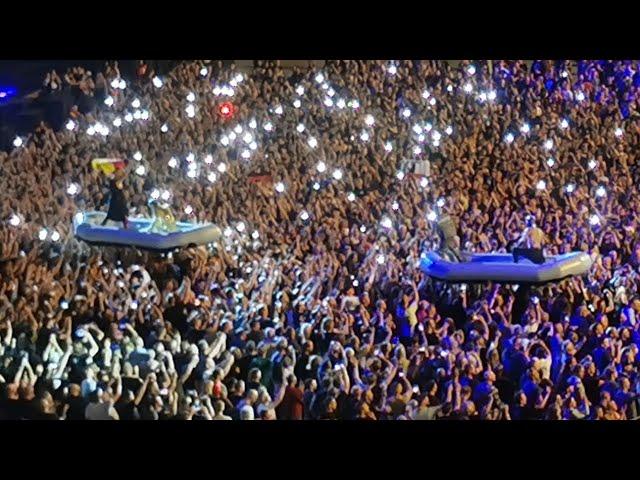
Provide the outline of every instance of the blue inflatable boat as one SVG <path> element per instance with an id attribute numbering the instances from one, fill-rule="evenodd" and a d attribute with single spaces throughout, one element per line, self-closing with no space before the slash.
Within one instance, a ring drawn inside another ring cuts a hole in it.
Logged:
<path id="1" fill-rule="evenodd" d="M 154 230 L 153 226 L 157 219 L 147 218 L 128 218 L 129 225 L 127 229 L 108 225 L 102 226 L 102 222 L 106 216 L 106 212 L 81 212 L 74 217 L 74 231 L 76 237 L 90 244 L 132 246 L 144 249 L 165 251 L 183 247 L 188 247 L 208 244 L 216 241 L 222 236 L 219 228 L 212 224 L 202 224 L 182 222 L 175 222 L 175 230 L 167 232 Z"/>
<path id="2" fill-rule="evenodd" d="M 427 275 L 435 279 L 451 283 L 466 283 L 491 281 L 501 283 L 524 283 L 539 284 L 557 281 L 573 276 L 578 276 L 586 273 L 592 267 L 592 259 L 586 252 L 573 252 L 546 258 L 544 263 L 536 264 L 526 259 L 520 259 L 518 263 L 514 262 L 512 255 L 503 253 L 484 254 L 462 253 L 463 261 L 459 262 L 448 261 L 436 252 L 429 252 L 420 260 L 420 268 Z"/>

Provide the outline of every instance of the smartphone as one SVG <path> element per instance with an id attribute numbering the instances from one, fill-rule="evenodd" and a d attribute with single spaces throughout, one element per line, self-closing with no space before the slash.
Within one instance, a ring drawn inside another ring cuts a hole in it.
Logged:
<path id="1" fill-rule="evenodd" d="M 76 329 L 76 331 L 75 333 L 78 338 L 82 338 L 85 336 L 86 332 L 84 329 L 80 327 L 81 328 Z"/>
<path id="2" fill-rule="evenodd" d="M 414 385 L 412 389 L 413 393 L 418 394 L 420 391 L 418 386 L 416 385 Z"/>
<path id="3" fill-rule="evenodd" d="M 539 298 L 537 296 L 533 296 L 535 297 L 532 297 L 532 300 L 533 304 L 539 304 Z"/>
<path id="4" fill-rule="evenodd" d="M 467 288 L 466 284 L 462 284 L 460 288 L 460 290 L 464 292 L 465 290 L 466 292 Z"/>
<path id="5" fill-rule="evenodd" d="M 398 374 L 399 377 L 404 377 L 404 372 L 400 371 Z"/>
<path id="6" fill-rule="evenodd" d="M 444 358 L 448 357 L 449 353 L 448 351 L 444 350 L 440 352 L 440 354 L 442 358 Z"/>

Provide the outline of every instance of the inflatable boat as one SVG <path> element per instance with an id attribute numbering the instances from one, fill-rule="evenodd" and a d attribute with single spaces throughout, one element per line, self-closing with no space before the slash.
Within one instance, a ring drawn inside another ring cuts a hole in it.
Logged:
<path id="1" fill-rule="evenodd" d="M 213 224 L 202 224 L 182 222 L 175 222 L 175 227 L 173 231 L 160 231 L 153 226 L 158 221 L 153 218 L 128 218 L 129 225 L 127 229 L 108 225 L 102 226 L 102 222 L 106 216 L 106 212 L 81 212 L 74 217 L 74 231 L 76 237 L 90 244 L 132 246 L 144 249 L 164 251 L 171 250 L 176 248 L 202 245 L 211 243 L 221 238 L 221 230 Z"/>
<path id="2" fill-rule="evenodd" d="M 536 264 L 526 259 L 521 259 L 515 264 L 512 254 L 496 253 L 484 254 L 462 253 L 462 262 L 452 262 L 445 259 L 436 252 L 429 252 L 420 261 L 421 270 L 427 275 L 438 280 L 453 283 L 466 283 L 492 281 L 502 283 L 524 283 L 539 284 L 562 280 L 568 277 L 581 275 L 587 272 L 592 264 L 592 259 L 586 252 L 573 252 L 551 257 L 546 257 L 544 263 Z"/>

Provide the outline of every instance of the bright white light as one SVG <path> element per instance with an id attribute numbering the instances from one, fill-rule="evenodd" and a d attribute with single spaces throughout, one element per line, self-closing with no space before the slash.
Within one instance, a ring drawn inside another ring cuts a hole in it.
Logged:
<path id="1" fill-rule="evenodd" d="M 597 167 L 597 163 L 594 159 L 590 159 L 592 160 L 589 160 L 588 165 L 589 169 L 593 170 L 594 169 Z"/>
<path id="2" fill-rule="evenodd" d="M 520 129 L 520 131 L 524 134 L 529 133 L 530 129 L 530 127 L 528 123 L 524 123 Z"/>
<path id="3" fill-rule="evenodd" d="M 68 194 L 72 196 L 76 195 L 79 191 L 79 185 L 76 183 L 70 183 L 66 190 Z"/>
<path id="4" fill-rule="evenodd" d="M 396 66 L 392 64 L 387 68 L 387 72 L 391 75 L 395 75 L 397 72 L 397 68 Z"/>
<path id="5" fill-rule="evenodd" d="M 433 96 L 432 98 L 430 98 L 429 103 L 432 107 L 433 106 L 436 104 L 436 100 Z"/>
<path id="6" fill-rule="evenodd" d="M 157 200 L 160 196 L 160 192 L 157 188 L 153 190 L 152 191 L 150 195 L 152 199 Z"/>
<path id="7" fill-rule="evenodd" d="M 211 154 L 207 154 L 204 159 L 204 162 L 207 164 L 211 164 L 213 162 L 213 158 Z"/>
<path id="8" fill-rule="evenodd" d="M 137 120 L 141 118 L 142 116 L 142 112 L 140 110 L 136 110 L 133 115 L 133 118 Z"/>
<path id="9" fill-rule="evenodd" d="M 245 143 L 247 144 L 252 142 L 253 141 L 253 137 L 251 133 L 250 132 L 246 132 L 243 136 L 242 138 Z"/>
<path id="10" fill-rule="evenodd" d="M 154 77 L 152 80 L 153 85 L 157 88 L 161 88 L 163 86 L 163 82 L 158 76 L 154 76 Z"/>
<path id="11" fill-rule="evenodd" d="M 23 140 L 18 136 L 16 136 L 13 142 L 13 145 L 17 148 L 23 145 Z"/>
<path id="12" fill-rule="evenodd" d="M 333 97 L 335 94 L 335 90 L 333 88 L 329 88 L 327 91 L 327 94 L 329 97 Z"/>
<path id="13" fill-rule="evenodd" d="M 214 183 L 216 181 L 217 177 L 215 173 L 214 172 L 210 172 L 207 176 L 208 181 L 212 183 Z"/>
<path id="14" fill-rule="evenodd" d="M 244 149 L 241 154 L 241 156 L 243 159 L 247 159 L 250 158 L 251 152 L 250 154 L 250 150 L 246 149 Z"/>
<path id="15" fill-rule="evenodd" d="M 555 164 L 555 160 L 553 158 L 549 157 L 546 162 L 549 167 L 553 167 Z"/>
<path id="16" fill-rule="evenodd" d="M 251 119 L 249 123 L 249 127 L 252 129 L 256 129 L 257 127 L 257 123 L 255 119 Z"/>
<path id="17" fill-rule="evenodd" d="M 391 142 L 387 141 L 384 146 L 385 151 L 390 152 L 392 151 L 393 147 Z"/>
<path id="18" fill-rule="evenodd" d="M 140 161 L 142 160 L 142 156 L 141 152 L 138 151 L 134 153 L 133 157 L 136 161 Z"/>
<path id="19" fill-rule="evenodd" d="M 423 143 L 424 142 L 426 137 L 424 135 L 420 134 L 418 137 L 418 141 L 421 143 Z"/>
<path id="20" fill-rule="evenodd" d="M 39 240 L 44 241 L 46 238 L 48 234 L 47 230 L 44 228 L 39 231 L 38 236 Z"/>
<path id="21" fill-rule="evenodd" d="M 20 223 L 21 221 L 18 215 L 14 214 L 10 217 L 9 222 L 11 226 L 17 227 Z"/>
<path id="22" fill-rule="evenodd" d="M 229 138 L 225 135 L 223 135 L 220 140 L 221 144 L 224 146 L 228 146 L 229 144 Z"/>
<path id="23" fill-rule="evenodd" d="M 476 69 L 474 65 L 470 65 L 467 70 L 467 73 L 470 75 L 474 75 L 476 73 Z"/>
<path id="24" fill-rule="evenodd" d="M 621 137 L 623 134 L 623 132 L 621 128 L 616 128 L 614 133 L 616 137 Z"/>
<path id="25" fill-rule="evenodd" d="M 365 233 L 366 231 L 366 227 L 365 225 L 361 225 L 359 229 L 361 231 L 359 232 Z"/>
<path id="26" fill-rule="evenodd" d="M 140 106 L 140 100 L 136 98 L 132 101 L 131 106 L 136 109 L 138 109 Z"/>
<path id="27" fill-rule="evenodd" d="M 308 139 L 308 145 L 312 148 L 316 148 L 316 147 L 318 144 L 317 139 L 313 136 Z"/>
<path id="28" fill-rule="evenodd" d="M 127 113 L 124 118 L 126 122 L 131 123 L 133 120 L 133 115 L 131 113 Z"/>
<path id="29" fill-rule="evenodd" d="M 566 119 L 562 119 L 561 123 L 560 121 L 560 126 L 562 129 L 566 129 L 568 126 L 569 125 L 567 120 Z"/>
<path id="30" fill-rule="evenodd" d="M 222 162 L 218 165 L 217 169 L 220 173 L 224 173 L 227 169 L 226 163 Z"/>
<path id="31" fill-rule="evenodd" d="M 238 73 L 234 78 L 235 81 L 239 83 L 243 81 L 244 79 L 244 77 L 242 73 Z"/>
<path id="32" fill-rule="evenodd" d="M 341 170 L 339 169 L 337 169 L 333 171 L 332 176 L 335 180 L 341 180 L 343 176 L 343 174 Z"/>
<path id="33" fill-rule="evenodd" d="M 313 186 L 311 187 L 316 191 L 320 189 L 320 184 L 318 182 L 314 182 Z"/>
<path id="34" fill-rule="evenodd" d="M 111 83 L 111 87 L 115 89 L 118 88 L 119 84 L 119 80 L 117 79 L 113 79 Z"/>
<path id="35" fill-rule="evenodd" d="M 195 94 L 192 92 L 190 92 L 187 96 L 186 98 L 188 102 L 194 102 L 195 100 Z"/>
<path id="36" fill-rule="evenodd" d="M 225 237 L 228 237 L 232 235 L 232 229 L 230 227 L 226 227 L 223 233 Z"/>
<path id="37" fill-rule="evenodd" d="M 186 108 L 185 110 L 189 118 L 193 118 L 195 115 L 195 108 L 193 104 L 189 104 Z"/>
<path id="38" fill-rule="evenodd" d="M 192 179 L 197 177 L 198 175 L 197 169 L 195 168 L 189 168 L 187 172 L 187 177 Z"/>
<path id="39" fill-rule="evenodd" d="M 215 86 L 212 91 L 215 96 L 219 96 L 222 92 L 222 90 L 219 86 Z"/>
<path id="40" fill-rule="evenodd" d="M 463 87 L 463 89 L 466 93 L 470 93 L 471 92 L 473 88 L 471 84 L 472 83 L 466 83 Z"/>
<path id="41" fill-rule="evenodd" d="M 437 218 L 437 214 L 434 212 L 436 211 L 430 211 L 427 215 L 427 219 L 430 221 L 435 221 Z"/>
<path id="42" fill-rule="evenodd" d="M 356 197 L 354 193 L 353 192 L 349 192 L 347 196 L 348 201 L 352 202 L 355 201 Z"/>
<path id="43" fill-rule="evenodd" d="M 241 125 L 236 125 L 238 126 L 234 127 L 234 131 L 237 135 L 238 134 L 242 133 L 243 129 Z"/>
<path id="44" fill-rule="evenodd" d="M 272 122 L 266 122 L 263 127 L 265 131 L 272 131 L 273 127 L 271 123 Z"/>
<path id="45" fill-rule="evenodd" d="M 190 152 L 186 157 L 186 161 L 190 163 L 195 161 L 195 156 L 193 152 Z"/>
<path id="46" fill-rule="evenodd" d="M 568 76 L 568 72 L 566 71 L 562 71 L 561 73 L 561 77 L 563 78 L 567 78 Z"/>
<path id="47" fill-rule="evenodd" d="M 597 214 L 593 214 L 590 218 L 589 223 L 591 224 L 589 225 L 595 226 L 600 224 L 600 219 L 598 215 Z"/>
<path id="48" fill-rule="evenodd" d="M 392 210 L 397 211 L 399 209 L 399 205 L 397 201 L 394 201 L 391 206 Z"/>
<path id="49" fill-rule="evenodd" d="M 142 165 L 140 165 L 136 168 L 135 173 L 141 176 L 143 176 L 146 172 L 146 170 L 144 166 Z"/>
<path id="50" fill-rule="evenodd" d="M 60 234 L 56 231 L 54 231 L 51 235 L 51 240 L 55 242 L 59 241 L 60 239 Z"/>
<path id="51" fill-rule="evenodd" d="M 303 210 L 300 215 L 300 218 L 304 221 L 308 220 L 309 219 L 309 215 L 307 211 Z"/>
<path id="52" fill-rule="evenodd" d="M 249 148 L 252 150 L 256 150 L 257 148 L 258 147 L 256 142 L 254 141 L 253 141 L 249 144 Z"/>
<path id="53" fill-rule="evenodd" d="M 424 188 L 426 188 L 428 185 L 428 179 L 426 177 L 422 177 L 420 180 L 420 186 Z"/>
<path id="54" fill-rule="evenodd" d="M 324 82 L 325 77 L 324 76 L 321 72 L 315 76 L 315 80 L 317 83 L 321 83 Z"/>
<path id="55" fill-rule="evenodd" d="M 121 79 L 119 82 L 118 87 L 120 90 L 124 90 L 126 88 L 127 84 L 126 84 L 125 80 Z"/>
<path id="56" fill-rule="evenodd" d="M 177 167 L 179 162 L 178 161 L 175 157 L 171 157 L 169 161 L 168 162 L 168 166 L 171 168 L 175 168 Z"/>
<path id="57" fill-rule="evenodd" d="M 421 134 L 423 130 L 421 126 L 417 124 L 413 126 L 412 129 L 416 134 Z"/>
<path id="58" fill-rule="evenodd" d="M 283 112 L 283 107 L 280 105 L 278 105 L 274 110 L 274 111 L 277 115 L 281 115 Z"/>
<path id="59" fill-rule="evenodd" d="M 381 226 L 385 228 L 389 229 L 393 227 L 393 224 L 390 218 L 388 217 L 384 217 L 381 221 Z"/>
<path id="60" fill-rule="evenodd" d="M 116 117 L 113 121 L 112 124 L 116 127 L 120 127 L 122 125 L 122 121 L 120 117 Z"/>
<path id="61" fill-rule="evenodd" d="M 363 131 L 360 136 L 360 139 L 365 142 L 369 140 L 369 134 L 365 131 Z"/>
<path id="62" fill-rule="evenodd" d="M 111 96 L 107 96 L 104 101 L 104 104 L 110 107 L 114 104 L 114 100 Z"/>
<path id="63" fill-rule="evenodd" d="M 371 126 L 374 125 L 375 121 L 374 117 L 370 114 L 367 114 L 365 118 L 365 123 L 367 126 Z"/>
<path id="64" fill-rule="evenodd" d="M 447 135 L 451 135 L 453 131 L 452 127 L 451 126 L 447 126 L 445 130 L 445 132 Z"/>
<path id="65" fill-rule="evenodd" d="M 405 178 L 405 175 L 403 171 L 398 171 L 396 174 L 396 178 L 401 181 Z"/>
<path id="66" fill-rule="evenodd" d="M 491 90 L 487 95 L 488 100 L 491 101 L 495 100 L 497 95 L 495 91 L 493 90 Z"/>
<path id="67" fill-rule="evenodd" d="M 505 141 L 509 144 L 513 142 L 514 140 L 514 135 L 511 133 L 507 133 L 505 137 Z"/>
<path id="68" fill-rule="evenodd" d="M 546 182 L 543 180 L 541 180 L 537 182 L 536 187 L 539 190 L 545 190 L 546 188 Z"/>
<path id="69" fill-rule="evenodd" d="M 144 109 L 143 109 L 141 113 L 141 119 L 143 120 L 147 120 L 149 118 L 149 114 L 148 110 Z"/>
<path id="70" fill-rule="evenodd" d="M 576 100 L 580 102 L 582 102 L 585 98 L 585 96 L 583 92 L 580 91 L 576 93 Z"/>
<path id="71" fill-rule="evenodd" d="M 233 131 L 229 133 L 228 138 L 231 141 L 235 141 L 235 140 L 237 137 L 236 133 Z"/>
<path id="72" fill-rule="evenodd" d="M 185 214 L 190 215 L 193 211 L 193 209 L 191 205 L 187 205 L 184 209 Z"/>
<path id="73" fill-rule="evenodd" d="M 428 122 L 425 125 L 424 129 L 428 132 L 430 132 L 432 129 L 432 124 Z"/>
<path id="74" fill-rule="evenodd" d="M 302 85 L 298 85 L 295 90 L 298 95 L 301 96 L 304 94 L 304 88 Z"/>
<path id="75" fill-rule="evenodd" d="M 72 131 L 75 127 L 75 122 L 74 124 L 73 120 L 69 120 L 66 124 L 65 126 L 67 130 Z"/>
<path id="76" fill-rule="evenodd" d="M 243 232 L 245 229 L 245 224 L 242 222 L 241 222 L 237 224 L 236 228 L 238 232 Z"/>
<path id="77" fill-rule="evenodd" d="M 87 133 L 89 136 L 93 136 L 95 133 L 95 128 L 92 126 L 91 126 L 87 129 Z M 14 146 L 16 144 L 15 140 L 14 142 Z"/>
<path id="78" fill-rule="evenodd" d="M 429 92 L 426 90 L 425 89 L 422 93 L 422 97 L 425 99 L 428 99 L 430 96 L 430 92 Z"/>
<path id="79" fill-rule="evenodd" d="M 448 85 L 446 88 L 446 89 L 450 94 L 453 90 L 453 86 L 452 85 Z"/>
<path id="80" fill-rule="evenodd" d="M 422 151 L 421 147 L 419 146 L 414 146 L 413 150 L 413 154 L 415 155 L 419 155 Z"/>
<path id="81" fill-rule="evenodd" d="M 74 216 L 74 217 L 76 224 L 80 224 L 84 223 L 84 213 L 82 212 L 77 212 Z"/>
<path id="82" fill-rule="evenodd" d="M 300 133 L 304 132 L 305 128 L 306 127 L 302 124 L 298 124 L 296 128 L 296 130 Z"/>
<path id="83" fill-rule="evenodd" d="M 171 193 L 169 190 L 164 190 L 161 195 L 161 199 L 165 201 L 168 201 L 171 197 L 172 194 Z"/>
<path id="84" fill-rule="evenodd" d="M 208 71 L 209 70 L 205 67 L 202 67 L 200 70 L 200 75 L 204 77 L 205 76 L 207 75 Z"/>
<path id="85" fill-rule="evenodd" d="M 333 100 L 331 98 L 327 97 L 326 97 L 323 102 L 325 106 L 329 107 L 333 106 Z"/>
<path id="86" fill-rule="evenodd" d="M 603 186 L 599 186 L 596 190 L 596 196 L 600 198 L 606 196 L 606 191 L 604 187 Z"/>
<path id="87" fill-rule="evenodd" d="M 404 108 L 402 112 L 403 117 L 407 118 L 410 117 L 411 113 L 410 109 L 408 108 Z"/>
<path id="88" fill-rule="evenodd" d="M 566 192 L 568 193 L 572 193 L 575 189 L 575 185 L 573 184 L 568 184 L 565 188 Z"/>
<path id="89" fill-rule="evenodd" d="M 485 92 L 481 92 L 478 97 L 481 103 L 482 103 L 487 100 L 487 96 Z"/>
<path id="90" fill-rule="evenodd" d="M 256 230 L 254 230 L 251 235 L 252 239 L 256 240 L 259 239 L 259 232 Z"/>
<path id="91" fill-rule="evenodd" d="M 547 150 L 551 150 L 553 147 L 553 142 L 551 139 L 547 139 L 544 143 L 544 148 Z"/>
<path id="92" fill-rule="evenodd" d="M 441 138 L 441 134 L 436 130 L 435 129 L 432 133 L 432 137 L 434 140 L 435 141 L 439 141 Z"/>
<path id="93" fill-rule="evenodd" d="M 445 199 L 442 197 L 441 197 L 437 200 L 436 205 L 440 208 L 444 206 L 445 202 Z"/>
<path id="94" fill-rule="evenodd" d="M 356 99 L 355 98 L 352 102 L 352 109 L 356 110 L 357 109 L 360 107 L 359 101 Z"/>

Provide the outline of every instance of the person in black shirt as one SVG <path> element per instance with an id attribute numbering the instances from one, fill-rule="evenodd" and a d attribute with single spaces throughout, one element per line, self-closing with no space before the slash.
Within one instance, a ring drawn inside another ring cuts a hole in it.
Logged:
<path id="1" fill-rule="evenodd" d="M 110 182 L 110 197 L 109 208 L 106 216 L 102 223 L 103 226 L 110 220 L 117 222 L 122 222 L 125 229 L 128 229 L 128 222 L 127 218 L 128 212 L 128 208 L 123 188 L 124 184 L 122 179 L 113 178 Z"/>

